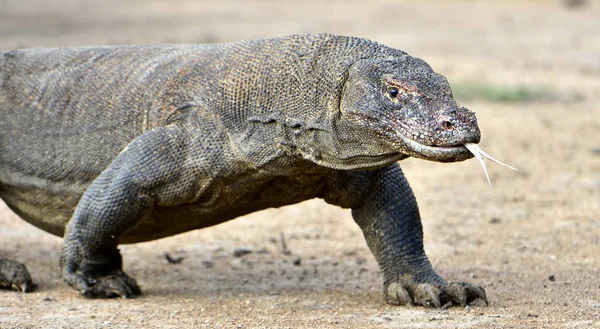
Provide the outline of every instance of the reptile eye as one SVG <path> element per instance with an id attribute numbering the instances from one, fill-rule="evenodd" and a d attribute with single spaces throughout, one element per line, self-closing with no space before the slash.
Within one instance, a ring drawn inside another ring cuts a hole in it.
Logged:
<path id="1" fill-rule="evenodd" d="M 397 97 L 399 93 L 399 89 L 396 87 L 392 87 L 388 89 L 388 93 L 391 98 L 395 98 Z"/>

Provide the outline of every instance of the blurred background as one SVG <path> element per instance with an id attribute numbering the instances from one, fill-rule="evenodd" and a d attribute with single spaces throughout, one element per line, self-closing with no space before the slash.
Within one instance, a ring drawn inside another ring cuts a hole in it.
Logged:
<path id="1" fill-rule="evenodd" d="M 475 0 L 457 1 L 335 1 L 238 1 L 80 0 L 48 1 L 40 0 L 0 0 L 0 48 L 164 43 L 211 43 L 282 36 L 291 34 L 324 32 L 365 37 L 406 51 L 413 55 L 424 58 L 445 75 L 462 79 L 489 80 L 501 84 L 563 85 L 576 75 L 587 77 L 595 83 L 591 87 L 587 81 L 580 81 L 580 87 L 593 89 L 598 87 L 598 80 L 592 76 L 600 71 L 598 34 L 600 30 L 600 11 L 596 2 L 592 0 L 479 1 Z M 561 86 L 557 91 L 566 92 Z M 561 72 L 572 73 L 567 76 Z"/>
<path id="2" fill-rule="evenodd" d="M 408 158 L 401 163 L 420 203 L 425 233 L 425 248 L 436 270 L 449 280 L 472 281 L 486 287 L 491 304 L 488 308 L 474 306 L 474 313 L 460 307 L 441 312 L 419 308 L 396 308 L 381 301 L 381 278 L 375 262 L 348 211 L 333 208 L 318 200 L 296 206 L 261 212 L 219 226 L 149 243 L 122 247 L 127 272 L 137 278 L 146 294 L 136 301 L 86 301 L 61 284 L 57 265 L 61 240 L 33 228 L 0 204 L 0 254 L 25 262 L 40 285 L 39 293 L 26 295 L 0 292 L 0 327 L 173 327 L 378 327 L 556 327 L 600 327 L 600 50 L 600 2 L 593 0 L 556 0 L 340 1 L 202 1 L 182 0 L 164 1 L 88 0 L 84 1 L 0 0 L 0 48 L 169 43 L 212 43 L 282 36 L 291 34 L 325 32 L 369 38 L 426 60 L 435 70 L 447 77 L 458 100 L 477 114 L 482 134 L 481 148 L 497 158 L 520 169 L 518 173 L 490 164 L 489 168 L 494 188 L 490 189 L 476 160 L 446 165 Z M 180 267 L 163 263 L 163 250 L 187 258 Z M 240 259 L 231 255 L 238 246 L 255 251 Z M 293 255 L 280 253 L 282 235 Z"/>

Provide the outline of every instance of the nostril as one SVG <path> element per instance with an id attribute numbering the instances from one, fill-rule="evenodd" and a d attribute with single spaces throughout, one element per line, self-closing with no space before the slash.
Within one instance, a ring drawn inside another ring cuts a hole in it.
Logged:
<path id="1" fill-rule="evenodd" d="M 449 130 L 453 129 L 453 124 L 449 121 L 443 121 L 442 120 L 441 125 L 445 130 Z"/>

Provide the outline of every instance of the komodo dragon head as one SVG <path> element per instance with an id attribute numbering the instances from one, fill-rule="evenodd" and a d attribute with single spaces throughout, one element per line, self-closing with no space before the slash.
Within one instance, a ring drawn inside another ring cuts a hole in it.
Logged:
<path id="1" fill-rule="evenodd" d="M 464 145 L 470 143 L 474 144 L 480 142 L 480 133 L 474 113 L 456 103 L 446 78 L 432 70 L 430 66 L 420 59 L 406 55 L 401 57 L 386 60 L 364 59 L 355 62 L 349 69 L 340 104 L 341 117 L 368 135 L 375 134 L 385 139 L 389 146 L 406 155 L 441 162 L 463 161 L 474 156 Z"/>

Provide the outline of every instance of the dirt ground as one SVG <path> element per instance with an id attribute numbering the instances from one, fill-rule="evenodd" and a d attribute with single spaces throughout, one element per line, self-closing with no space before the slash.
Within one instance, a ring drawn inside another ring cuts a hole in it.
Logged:
<path id="1" fill-rule="evenodd" d="M 218 42 L 310 32 L 326 32 L 367 37 L 424 59 L 453 83 L 467 81 L 505 86 L 533 86 L 551 89 L 553 96 L 537 102 L 500 103 L 474 99 L 462 103 L 477 113 L 482 133 L 482 149 L 521 170 L 516 173 L 490 163 L 493 188 L 488 187 L 483 172 L 475 160 L 447 165 L 409 158 L 401 163 L 420 203 L 425 233 L 425 249 L 436 270 L 446 279 L 471 281 L 485 286 L 491 305 L 443 310 L 385 305 L 381 296 L 381 274 L 349 212 L 317 200 L 256 213 L 225 224 L 156 241 L 122 247 L 126 271 L 137 279 L 145 294 L 134 300 L 86 300 L 60 282 L 58 264 L 61 239 L 40 231 L 18 218 L 4 204 L 0 205 L 0 255 L 25 262 L 40 288 L 31 295 L 0 290 L 0 328 L 463 328 L 600 328 L 600 3 L 591 0 L 583 7 L 566 7 L 563 1 L 343 1 L 120 1 L 58 1 L 0 0 L 0 50 L 19 47 L 153 43 L 195 43 Z M 185 258 L 181 264 L 166 264 L 163 253 Z M 238 258 L 232 255 L 239 248 L 250 248 L 253 252 Z M 291 254 L 282 254 L 282 234 Z"/>

